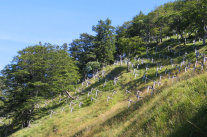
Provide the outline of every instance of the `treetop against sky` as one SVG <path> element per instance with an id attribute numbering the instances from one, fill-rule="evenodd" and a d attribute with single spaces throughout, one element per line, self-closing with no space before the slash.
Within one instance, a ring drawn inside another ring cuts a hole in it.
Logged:
<path id="1" fill-rule="evenodd" d="M 59 1 L 53 0 L 33 0 L 29 1 L 25 0 L 12 0 L 8 1 L 1 1 L 0 8 L 1 15 L 0 28 L 0 70 L 12 60 L 13 56 L 17 55 L 17 51 L 31 45 L 38 44 L 40 40 L 43 43 L 48 42 L 53 44 L 57 44 L 70 43 L 74 39 L 78 38 L 80 33 L 86 32 L 93 35 L 92 29 L 92 25 L 97 24 L 98 20 L 102 19 L 111 18 L 113 26 L 122 25 L 126 21 L 130 20 L 141 11 L 146 14 L 153 10 L 158 6 L 170 1 L 171 0 L 149 0 L 145 1 L 139 0 L 127 0 L 129 1 L 121 0 L 107 0 L 98 2 L 94 0 L 84 1 L 86 0 L 79 0 L 73 1 L 63 0 Z"/>

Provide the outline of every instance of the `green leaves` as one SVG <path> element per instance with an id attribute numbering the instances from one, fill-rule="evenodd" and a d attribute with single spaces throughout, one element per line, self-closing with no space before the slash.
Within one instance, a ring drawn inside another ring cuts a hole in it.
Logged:
<path id="1" fill-rule="evenodd" d="M 91 61 L 95 61 L 96 60 L 96 56 L 94 46 L 94 36 L 90 35 L 86 33 L 82 33 L 84 34 L 81 34 L 79 39 L 77 39 L 73 40 L 73 41 L 70 45 L 70 50 L 69 48 L 72 57 L 77 61 L 76 64 L 78 65 L 79 69 L 79 70 L 83 77 L 85 74 L 85 68 L 87 63 Z"/>
<path id="2" fill-rule="evenodd" d="M 144 47 L 145 43 L 143 41 L 139 36 L 134 36 L 136 37 L 127 38 L 123 38 L 125 37 L 120 38 L 119 42 L 123 49 L 124 49 L 124 54 L 125 52 L 126 56 L 131 57 L 129 58 L 136 56 L 136 55 L 141 53 L 141 51 L 145 49 Z"/>
<path id="3" fill-rule="evenodd" d="M 60 93 L 67 91 L 73 91 L 75 85 L 79 79 L 78 69 L 66 49 L 66 45 L 61 47 L 57 47 L 47 44 L 43 46 L 38 45 L 29 47 L 22 50 L 18 52 L 19 54 L 8 67 L 3 70 L 3 75 L 6 79 L 6 86 L 8 87 L 5 91 L 8 95 L 8 101 L 7 108 L 10 113 L 14 119 L 13 123 L 17 125 L 21 123 L 23 127 L 29 126 L 30 120 L 35 116 L 34 111 L 34 106 L 39 100 L 39 98 L 46 97 L 54 97 Z M 51 92 L 53 93 L 51 96 Z"/>
<path id="4" fill-rule="evenodd" d="M 98 70 L 99 68 L 100 70 L 100 63 L 95 61 L 93 62 L 88 62 L 86 65 L 86 71 L 88 72 L 93 71 L 94 72 Z"/>
<path id="5" fill-rule="evenodd" d="M 111 20 L 109 19 L 104 20 L 106 21 L 101 20 L 97 23 L 99 24 L 95 26 L 93 26 L 93 31 L 97 32 L 96 33 L 95 39 L 94 42 L 96 56 L 99 62 L 103 64 L 109 64 L 113 62 L 114 61 L 115 45 L 115 37 L 114 32 L 115 28 L 112 26 L 111 25 Z"/>

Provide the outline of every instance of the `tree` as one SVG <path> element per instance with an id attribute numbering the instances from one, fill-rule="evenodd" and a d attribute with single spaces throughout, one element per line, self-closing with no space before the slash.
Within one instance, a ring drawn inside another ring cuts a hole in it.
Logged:
<path id="1" fill-rule="evenodd" d="M 171 8 L 173 9 L 169 10 L 168 11 L 168 18 L 167 16 L 169 27 L 170 27 L 170 31 L 174 31 L 181 36 L 182 42 L 183 40 L 184 44 L 186 44 L 186 40 L 183 39 L 186 39 L 186 35 L 185 33 L 187 30 L 189 33 L 189 30 L 188 30 L 190 21 L 186 18 L 186 14 L 183 14 L 183 10 L 186 6 L 185 2 L 183 1 L 177 1 L 173 3 L 171 3 Z M 177 36 L 177 41 L 178 39 L 178 34 Z"/>
<path id="2" fill-rule="evenodd" d="M 35 116 L 38 110 L 35 108 L 35 104 L 39 102 L 40 99 L 48 98 L 50 97 L 52 98 L 61 93 L 74 90 L 74 85 L 78 82 L 79 78 L 78 69 L 75 65 L 75 62 L 71 58 L 64 47 L 64 45 L 62 48 L 53 46 L 49 44 L 42 46 L 38 45 L 29 47 L 19 51 L 17 56 L 13 59 L 12 63 L 7 66 L 2 72 L 3 76 L 6 80 L 5 83 L 7 88 L 5 91 L 7 94 L 8 101 L 6 103 L 6 108 L 5 112 L 13 117 L 13 124 L 18 126 L 27 127 L 29 126 L 31 121 Z"/>
<path id="3" fill-rule="evenodd" d="M 83 76 L 86 76 L 86 73 L 85 68 L 87 63 L 91 61 L 96 61 L 96 56 L 94 48 L 94 36 L 90 35 L 86 33 L 82 33 L 84 34 L 81 34 L 79 39 L 77 39 L 73 40 L 73 41 L 70 45 L 70 47 L 69 52 L 71 53 L 71 57 L 73 57 L 77 62 L 77 64 L 79 68 L 81 74 L 82 74 L 82 78 L 84 78 Z"/>
<path id="4" fill-rule="evenodd" d="M 94 75 L 100 68 L 100 63 L 96 61 L 92 62 L 89 62 L 86 64 L 86 68 L 85 69 L 87 73 L 87 74 L 92 73 Z"/>
<path id="5" fill-rule="evenodd" d="M 197 31 L 198 35 L 199 36 L 203 38 L 203 44 L 204 46 L 206 42 L 207 33 L 205 29 L 207 25 L 207 1 L 205 0 L 186 0 L 185 3 L 186 1 L 185 8 L 183 10 L 183 16 L 185 16 L 185 18 L 189 21 L 190 27 Z"/>
<path id="6" fill-rule="evenodd" d="M 163 37 L 163 33 L 164 35 L 167 31 L 168 27 L 167 20 L 168 20 L 167 16 L 168 18 L 168 14 L 167 12 L 170 6 L 167 5 L 169 4 L 164 4 L 166 5 L 163 5 L 159 7 L 154 11 L 152 12 L 156 13 L 153 15 L 155 15 L 153 19 L 154 25 L 155 23 L 158 30 L 159 28 L 159 40 L 161 44 Z"/>
<path id="7" fill-rule="evenodd" d="M 115 37 L 114 32 L 115 28 L 112 26 L 111 25 L 111 20 L 109 19 L 104 20 L 106 21 L 100 20 L 97 25 L 92 28 L 95 33 L 96 31 L 96 34 L 94 42 L 96 56 L 99 62 L 103 64 L 108 64 L 113 63 L 114 59 L 115 47 Z"/>
<path id="8" fill-rule="evenodd" d="M 136 37 L 127 38 L 123 38 L 125 37 L 120 38 L 120 44 L 124 50 L 125 53 L 128 58 L 129 59 L 137 55 L 140 55 L 143 50 L 145 50 L 145 46 L 144 48 L 145 43 L 143 41 L 139 36 L 134 36 Z M 129 68 L 129 63 L 127 63 L 127 67 L 128 65 L 127 69 L 128 73 L 130 71 Z"/>
<path id="9" fill-rule="evenodd" d="M 130 22 L 125 22 L 122 26 L 118 26 L 116 29 L 116 45 L 115 43 L 116 47 L 116 51 L 115 56 L 121 56 L 124 52 L 123 46 L 121 45 L 119 41 L 120 39 L 120 38 L 124 37 L 128 38 L 129 36 L 127 32 L 127 31 L 131 25 Z"/>
<path id="10" fill-rule="evenodd" d="M 0 109 L 3 109 L 5 100 L 5 96 L 4 92 L 5 86 L 3 77 L 0 77 Z"/>
<path id="11" fill-rule="evenodd" d="M 145 38 L 147 34 L 146 33 L 146 27 L 145 20 L 146 16 L 142 13 L 144 12 L 139 11 L 141 12 L 136 16 L 135 16 L 131 22 L 131 26 L 128 28 L 127 33 L 128 33 L 130 37 L 138 36 L 143 38 L 143 39 Z"/>

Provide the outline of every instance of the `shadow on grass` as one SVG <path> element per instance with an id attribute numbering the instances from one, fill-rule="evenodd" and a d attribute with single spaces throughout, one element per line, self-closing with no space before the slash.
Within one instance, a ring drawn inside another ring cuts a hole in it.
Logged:
<path id="1" fill-rule="evenodd" d="M 90 85 L 90 86 L 85 89 L 85 91 L 88 91 L 92 89 L 93 87 L 95 89 L 96 88 L 103 84 L 104 84 L 105 80 L 112 80 L 116 77 L 117 77 L 123 73 L 125 70 L 126 72 L 126 67 L 120 66 L 121 67 L 117 67 L 110 72 L 103 78 L 99 81 L 95 82 L 95 83 Z"/>
<path id="2" fill-rule="evenodd" d="M 159 57 L 160 59 L 159 54 L 163 55 L 161 57 L 167 58 L 167 56 L 171 58 L 176 58 L 185 54 L 185 52 L 189 53 L 193 53 L 196 47 L 197 51 L 198 50 L 205 46 L 205 45 L 200 44 L 196 43 L 195 45 L 187 45 L 189 44 L 185 45 L 181 44 L 175 39 L 170 40 L 172 39 L 162 42 L 162 44 L 158 46 L 154 46 L 154 44 L 151 44 L 153 45 L 148 47 L 151 47 L 150 51 L 151 55 L 149 55 L 155 59 L 159 59 Z M 155 50 L 157 47 L 157 54 L 155 55 L 152 54 Z M 147 58 L 147 55 L 145 54 L 141 55 L 143 56 L 139 56 L 142 57 Z M 170 50 L 168 52 L 168 46 L 170 46 Z M 171 51 L 172 48 L 172 53 Z M 190 41 L 192 41 L 191 39 Z M 174 53 L 175 51 L 175 55 Z"/>
<path id="3" fill-rule="evenodd" d="M 19 127 L 15 128 L 14 129 L 12 125 L 2 125 L 4 126 L 0 126 L 0 137 L 7 137 L 11 135 L 22 128 Z"/>
<path id="4" fill-rule="evenodd" d="M 62 102 L 48 107 L 44 107 L 39 109 L 37 113 L 36 111 L 38 117 L 37 117 L 33 120 L 37 120 L 40 119 L 45 116 L 49 115 L 49 110 L 53 110 L 57 108 L 58 108 L 64 104 L 64 102 Z"/>
<path id="5" fill-rule="evenodd" d="M 137 88 L 137 84 L 142 84 L 146 82 L 142 80 L 142 76 L 141 78 L 133 80 L 132 80 L 124 85 L 122 85 L 122 88 L 126 88 L 127 86 L 127 89 L 132 90 L 136 90 Z M 167 74 L 169 73 L 165 74 L 165 70 L 164 69 L 161 73 L 160 72 L 157 78 L 155 74 L 156 73 L 154 73 L 147 75 L 147 77 L 148 79 L 146 84 L 150 82 L 156 81 L 156 82 L 161 78 L 159 77 L 160 75 L 162 76 L 169 75 Z M 175 74 L 178 73 L 178 70 L 175 69 L 177 68 L 170 68 L 172 69 L 168 69 L 168 73 L 169 72 L 172 74 L 169 76 L 173 77 L 171 76 Z M 143 87 L 139 90 L 142 90 L 147 87 Z"/>
<path id="6" fill-rule="evenodd" d="M 103 132 L 106 128 L 108 129 L 113 128 L 113 126 L 119 125 L 123 123 L 123 121 L 128 121 L 130 117 L 130 115 L 136 111 L 142 106 L 146 103 L 150 101 L 149 100 L 153 98 L 155 96 L 146 96 L 145 98 L 138 102 L 132 105 L 127 109 L 122 110 L 122 111 L 117 114 L 100 125 L 92 125 L 87 128 L 84 129 L 73 135 L 74 136 L 81 136 L 86 132 L 88 136 L 93 136 L 94 134 Z M 207 113 L 207 107 L 205 106 L 197 113 L 200 115 L 196 115 L 191 121 L 196 124 L 193 126 L 195 129 L 195 125 L 198 125 L 199 128 L 197 128 L 198 132 L 196 131 L 194 129 L 193 133 L 189 134 L 186 134 L 189 136 L 194 135 L 203 136 L 206 131 L 207 125 L 206 123 L 207 117 L 205 117 Z M 133 121 L 132 121 L 130 125 L 125 128 L 121 133 L 122 134 L 128 136 L 133 136 L 137 135 L 137 131 L 135 130 L 130 130 L 132 129 L 136 129 L 140 127 L 138 124 L 136 127 L 136 123 L 140 122 L 139 121 L 138 117 Z M 148 132 L 147 126 L 149 123 L 154 121 L 154 118 L 152 114 L 144 123 L 141 124 L 141 128 L 147 132 Z M 173 92 L 169 92 L 165 95 L 161 96 L 162 97 L 158 100 L 161 100 L 165 102 L 166 100 Z M 174 131 L 170 137 L 173 137 L 180 134 L 179 132 L 182 132 L 182 129 L 179 128 Z M 165 85 L 164 85 L 156 92 L 155 93 L 156 96 L 159 96 L 159 92 L 160 93 L 167 87 L 169 86 Z M 160 105 L 158 104 L 156 104 L 149 110 L 152 111 L 155 109 L 156 109 L 156 105 Z M 86 131 L 90 130 L 89 133 Z M 202 129 L 198 129 L 201 127 L 202 127 Z M 181 136 L 185 134 L 185 133 L 181 135 L 179 136 Z M 203 125 L 202 123 L 203 120 Z M 200 121 L 200 125 L 199 123 Z"/>
<path id="7" fill-rule="evenodd" d="M 0 137 L 5 137 L 10 135 L 16 132 L 21 129 L 21 125 L 17 124 L 19 125 L 17 125 L 13 123 L 9 124 L 7 124 L 6 126 L 6 124 L 2 126 L 0 126 Z M 45 116 L 49 115 L 49 110 L 55 109 L 63 105 L 63 102 L 50 106 L 42 108 L 41 107 L 38 111 L 34 112 L 36 113 L 36 117 L 33 118 L 33 120 L 37 120 Z"/>
<path id="8" fill-rule="evenodd" d="M 192 118 L 188 120 L 185 116 L 183 116 L 181 111 L 180 114 L 183 120 L 179 121 L 181 122 L 181 126 L 177 127 L 168 127 L 171 128 L 173 130 L 168 137 L 206 137 L 207 133 L 207 106 L 205 106 L 201 108 L 200 109 L 193 118 Z M 122 136 L 136 136 L 138 131 L 134 129 L 137 129 L 142 128 L 144 132 L 148 134 L 148 132 L 150 132 L 147 127 L 151 124 L 152 127 L 155 118 L 153 115 L 147 119 L 146 122 L 136 125 L 140 121 L 138 120 L 134 121 L 127 127 L 122 131 Z M 168 115 L 168 118 L 171 119 L 171 117 L 172 116 Z M 163 122 L 165 122 L 164 120 Z M 158 134 L 160 134 L 159 132 Z M 150 133 L 149 134 L 150 136 Z"/>
<path id="9" fill-rule="evenodd" d="M 182 126 L 175 129 L 168 137 L 206 137 L 207 135 L 207 107 L 206 105 L 202 107 L 201 107 L 197 113 L 192 119 L 188 120 L 186 118 L 186 122 L 182 124 Z"/>
<path id="10" fill-rule="evenodd" d="M 99 125 L 93 125 L 82 130 L 71 136 L 81 136 L 85 133 L 84 132 L 90 129 L 90 133 L 87 133 L 88 136 L 92 136 L 97 133 L 99 133 L 103 131 L 104 131 L 104 127 L 107 127 L 107 129 L 113 128 L 113 125 L 118 125 L 129 120 L 128 117 L 130 115 L 136 111 L 146 103 L 150 101 L 148 100 L 150 100 L 155 96 L 146 96 L 146 97 L 130 106 L 129 108 L 126 108 L 114 116 L 110 118 L 103 123 Z M 169 94 L 162 98 L 168 98 L 166 97 L 171 95 L 170 94 Z M 160 92 L 156 93 L 159 94 L 159 93 Z M 164 86 L 163 89 L 165 88 Z M 132 124 L 131 126 L 133 126 Z"/>

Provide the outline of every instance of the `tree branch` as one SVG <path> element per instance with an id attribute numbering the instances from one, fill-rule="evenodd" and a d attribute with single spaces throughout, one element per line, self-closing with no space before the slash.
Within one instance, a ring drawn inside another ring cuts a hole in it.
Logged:
<path id="1" fill-rule="evenodd" d="M 68 91 L 65 91 L 69 98 L 75 99 L 75 97 L 72 97 Z"/>

